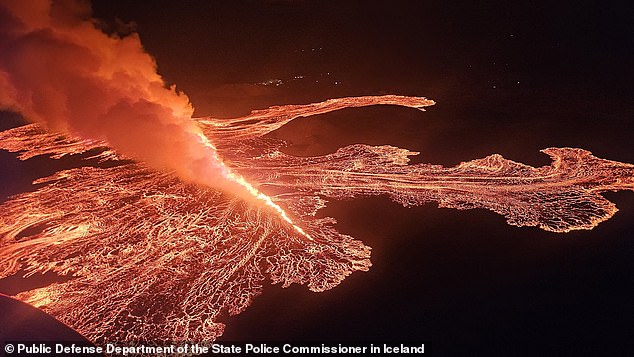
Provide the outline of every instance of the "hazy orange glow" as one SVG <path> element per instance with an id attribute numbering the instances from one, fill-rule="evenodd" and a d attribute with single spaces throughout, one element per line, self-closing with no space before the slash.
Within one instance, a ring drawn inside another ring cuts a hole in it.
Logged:
<path id="1" fill-rule="evenodd" d="M 145 52 L 136 33 L 124 38 L 106 35 L 89 20 L 90 8 L 88 3 L 70 1 L 57 3 L 45 1 L 10 1 L 0 6 L 13 21 L 2 30 L 0 39 L 14 44 L 0 56 L 0 107 L 20 112 L 26 118 L 55 131 L 98 141 L 115 149 L 120 153 L 142 161 L 154 168 L 172 170 L 183 179 L 227 190 L 246 197 L 248 195 L 276 211 L 282 219 L 292 225 L 296 231 L 310 238 L 302 229 L 294 224 L 282 208 L 240 176 L 228 169 L 217 153 L 216 147 L 203 135 L 191 117 L 193 109 L 186 95 L 176 91 L 174 86 L 166 88 L 152 57 Z"/>
<path id="2" fill-rule="evenodd" d="M 634 165 L 601 159 L 584 150 L 571 148 L 550 148 L 542 151 L 552 158 L 552 164 L 536 168 L 493 155 L 450 167 L 428 164 L 408 164 L 409 157 L 418 153 L 391 146 L 350 145 L 322 157 L 294 157 L 279 151 L 284 143 L 264 136 L 294 119 L 351 107 L 386 104 L 422 109 L 435 103 L 425 98 L 396 96 L 369 96 L 332 99 L 320 103 L 272 107 L 235 119 L 199 118 L 196 140 L 219 154 L 223 176 L 247 195 L 228 194 L 224 188 L 182 179 L 170 171 L 152 169 L 141 162 L 126 162 L 118 151 L 103 148 L 105 142 L 80 140 L 45 131 L 36 123 L 0 132 L 0 149 L 17 152 L 22 160 L 44 154 L 56 158 L 96 151 L 93 157 L 111 165 L 75 168 L 36 180 L 37 189 L 11 198 L 0 206 L 0 277 L 10 276 L 23 269 L 27 275 L 52 271 L 74 279 L 18 294 L 19 299 L 39 307 L 94 341 L 212 341 L 223 333 L 222 313 L 238 314 L 249 306 L 267 280 L 280 285 L 305 284 L 312 292 L 334 288 L 351 273 L 370 269 L 370 247 L 336 230 L 334 218 L 318 218 L 317 213 L 328 201 L 381 194 L 407 207 L 434 201 L 440 206 L 460 209 L 483 208 L 502 214 L 512 226 L 533 226 L 556 232 L 591 228 L 615 215 L 616 206 L 599 194 L 606 191 L 634 190 Z M 213 146 L 206 137 L 214 137 Z"/>

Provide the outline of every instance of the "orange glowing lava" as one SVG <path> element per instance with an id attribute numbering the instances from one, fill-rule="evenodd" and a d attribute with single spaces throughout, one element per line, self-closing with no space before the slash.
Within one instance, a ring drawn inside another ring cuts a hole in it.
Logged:
<path id="1" fill-rule="evenodd" d="M 605 191 L 634 190 L 634 165 L 597 158 L 587 151 L 573 148 L 549 148 L 542 151 L 552 158 L 552 164 L 535 168 L 494 155 L 450 167 L 428 164 L 408 164 L 409 157 L 418 153 L 391 146 L 350 145 L 322 157 L 295 157 L 281 152 L 282 142 L 263 136 L 292 120 L 345 108 L 382 104 L 399 105 L 422 109 L 435 103 L 425 98 L 397 96 L 369 96 L 333 99 L 313 104 L 280 106 L 255 111 L 240 119 L 199 118 L 202 142 L 212 137 L 219 156 L 223 158 L 224 176 L 250 194 L 248 198 L 204 184 L 183 181 L 171 172 L 157 171 L 140 162 L 132 162 L 99 142 L 78 140 L 50 133 L 33 124 L 0 132 L 0 149 L 17 152 L 22 160 L 45 154 L 54 159 L 74 155 L 92 163 L 35 180 L 34 190 L 14 196 L 0 205 L 0 278 L 24 271 L 26 275 L 53 271 L 73 279 L 17 294 L 17 298 L 38 307 L 96 342 L 173 341 L 213 341 L 223 333 L 222 313 L 237 314 L 246 309 L 260 292 L 267 279 L 284 287 L 301 283 L 316 292 L 332 289 L 353 272 L 369 270 L 371 247 L 336 230 L 334 218 L 321 218 L 316 214 L 328 201 L 381 194 L 408 207 L 434 201 L 440 206 L 460 209 L 485 208 L 504 216 L 512 226 L 533 226 L 557 232 L 591 228 L 613 216 L 618 208 L 600 194 Z"/>
<path id="2" fill-rule="evenodd" d="M 228 167 L 218 157 L 214 161 L 219 162 L 222 168 L 222 175 L 230 181 L 235 183 L 246 191 L 253 198 L 258 202 L 260 202 L 274 210 L 283 220 L 291 225 L 295 231 L 311 240 L 313 239 L 300 227 L 293 223 L 293 222 L 288 216 L 286 212 L 268 196 L 257 189 L 240 175 L 234 172 Z M 201 132 L 198 136 L 201 138 L 203 145 L 207 146 L 211 148 L 211 152 L 215 153 L 217 149 Z M 239 194 L 241 192 L 235 192 Z"/>
<path id="3" fill-rule="evenodd" d="M 288 216 L 285 211 L 268 196 L 258 190 L 254 187 L 241 176 L 232 172 L 228 172 L 227 175 L 228 178 L 243 187 L 254 197 L 258 200 L 262 202 L 267 206 L 270 207 L 279 214 L 282 219 L 287 222 L 300 234 L 311 240 L 313 239 L 300 227 L 294 224 L 292 220 Z"/>

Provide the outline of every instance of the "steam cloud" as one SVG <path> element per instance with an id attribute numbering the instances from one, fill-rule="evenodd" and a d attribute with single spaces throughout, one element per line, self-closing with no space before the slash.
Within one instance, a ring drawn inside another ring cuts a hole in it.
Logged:
<path id="1" fill-rule="evenodd" d="M 27 0 L 4 0 L 0 6 L 0 108 L 19 112 L 27 119 L 44 125 L 50 129 L 85 138 L 104 140 L 121 153 L 144 162 L 156 168 L 174 170 L 181 178 L 211 185 L 226 185 L 227 169 L 218 157 L 215 149 L 202 134 L 191 117 L 193 109 L 186 95 L 172 87 L 168 89 L 158 73 L 153 59 L 143 48 L 137 33 L 123 37 L 105 34 L 96 27 L 89 3 L 72 0 L 57 1 Z"/>

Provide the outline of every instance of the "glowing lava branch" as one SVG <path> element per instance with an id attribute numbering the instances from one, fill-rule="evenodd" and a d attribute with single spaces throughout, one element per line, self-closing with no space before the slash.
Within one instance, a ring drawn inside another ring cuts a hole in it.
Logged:
<path id="1" fill-rule="evenodd" d="M 238 141 L 258 138 L 281 127 L 292 120 L 297 118 L 317 115 L 347 108 L 352 108 L 376 105 L 393 105 L 409 107 L 424 111 L 425 107 L 434 105 L 435 101 L 422 97 L 412 97 L 396 95 L 383 95 L 377 96 L 348 97 L 329 99 L 325 101 L 303 105 L 274 106 L 266 109 L 256 110 L 243 117 L 234 119 L 204 118 L 197 119 L 202 124 L 206 134 L 212 133 L 215 143 L 235 147 Z"/>
<path id="2" fill-rule="evenodd" d="M 200 118 L 202 132 L 196 139 L 226 161 L 216 160 L 226 181 L 236 185 L 231 192 L 244 192 L 241 196 L 224 194 L 211 185 L 195 185 L 165 172 L 150 169 L 145 164 L 124 161 L 101 142 L 72 139 L 48 132 L 33 124 L 0 132 L 0 149 L 18 153 L 22 161 L 37 156 L 77 158 L 78 167 L 35 180 L 33 191 L 13 196 L 0 206 L 0 277 L 53 272 L 67 277 L 51 285 L 19 293 L 17 298 L 38 307 L 97 342 L 172 341 L 213 341 L 223 333 L 222 313 L 236 314 L 246 309 L 260 292 L 265 281 L 283 285 L 304 284 L 312 291 L 331 290 L 353 272 L 369 270 L 371 249 L 360 241 L 336 231 L 333 217 L 318 218 L 317 212 L 330 200 L 382 194 L 407 207 L 435 201 L 441 206 L 459 209 L 486 208 L 503 215 L 512 226 L 533 226 L 557 232 L 591 228 L 613 216 L 618 208 L 600 194 L 605 191 L 634 190 L 634 165 L 597 158 L 586 150 L 571 148 L 550 148 L 542 151 L 552 158 L 552 164 L 536 168 L 493 155 L 449 167 L 427 164 L 409 164 L 409 157 L 418 153 L 390 146 L 350 145 L 328 155 L 313 157 L 294 157 L 280 152 L 283 142 L 263 136 L 296 118 L 351 107 L 381 104 L 408 106 L 419 109 L 435 103 L 425 98 L 396 96 L 339 98 L 311 104 L 272 107 L 235 119 Z M 244 196 L 264 204 L 247 204 Z M 215 147 L 205 137 L 214 137 Z M 259 182 L 258 190 L 248 182 Z M 201 175 L 202 181 L 214 177 Z"/>

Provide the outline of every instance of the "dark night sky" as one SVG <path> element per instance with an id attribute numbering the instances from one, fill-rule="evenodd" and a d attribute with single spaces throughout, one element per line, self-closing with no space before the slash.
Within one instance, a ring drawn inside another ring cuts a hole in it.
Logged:
<path id="1" fill-rule="evenodd" d="M 534 164 L 546 163 L 536 150 L 550 146 L 584 146 L 599 155 L 631 162 L 634 158 L 632 150 L 620 150 L 629 144 L 629 133 L 621 128 L 632 124 L 633 40 L 631 9 L 622 2 L 494 2 L 466 4 L 420 1 L 398 2 L 361 2 L 257 1 L 219 2 L 197 1 L 175 2 L 159 1 L 149 6 L 142 2 L 94 1 L 95 15 L 111 23 L 116 17 L 124 22 L 134 21 L 146 49 L 155 56 L 161 73 L 189 95 L 199 115 L 231 116 L 275 104 L 302 103 L 340 96 L 389 93 L 426 96 L 439 102 L 432 115 L 439 117 L 444 130 L 416 147 L 438 163 L 451 164 L 488 154 L 493 150 L 511 158 Z M 464 134 L 486 126 L 492 137 L 469 137 Z M 275 86 L 252 85 L 271 79 L 281 79 L 285 84 Z M 523 129 L 508 143 L 509 136 L 499 134 L 519 127 Z M 570 126 L 580 131 L 594 133 L 593 137 L 571 133 Z M 478 149 L 481 144 L 498 140 L 500 144 Z M 305 76 L 300 80 L 291 80 L 296 75 Z M 314 147 L 317 151 L 335 149 Z"/>
<path id="2" fill-rule="evenodd" d="M 366 2 L 362 1 L 98 1 L 93 1 L 94 14 L 112 31 L 117 21 L 134 22 L 146 49 L 156 58 L 161 75 L 189 95 L 198 115 L 234 116 L 268 105 L 306 103 L 334 97 L 389 93 L 426 96 L 439 102 L 426 112 L 392 107 L 353 109 L 295 121 L 272 134 L 290 141 L 288 152 L 298 155 L 324 154 L 351 143 L 390 144 L 422 152 L 419 161 L 450 165 L 495 153 L 532 165 L 548 164 L 548 158 L 538 150 L 551 146 L 582 147 L 603 158 L 634 163 L 632 144 L 634 63 L 632 5 L 625 2 L 569 2 L 503 1 L 456 3 L 441 1 Z M 420 340 L 429 343 L 435 355 L 515 355 L 530 351 L 543 355 L 580 355 L 615 351 L 614 355 L 632 355 L 634 224 L 634 192 L 607 193 L 622 211 L 593 230 L 560 235 L 533 228 L 510 227 L 496 214 L 483 210 L 459 211 L 436 208 L 435 203 L 407 210 L 382 197 L 331 203 L 321 214 L 337 217 L 339 229 L 373 246 L 373 266 L 369 273 L 355 273 L 332 291 L 314 295 L 301 285 L 285 289 L 270 285 L 243 314 L 225 319 L 227 327 L 223 340 L 334 341 Z M 281 79 L 280 86 L 256 84 Z"/>

